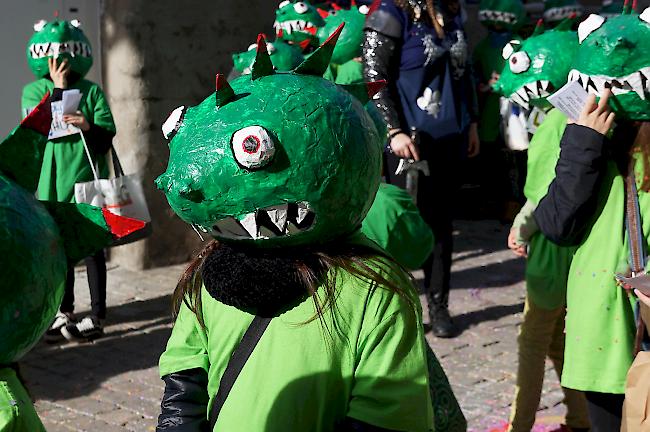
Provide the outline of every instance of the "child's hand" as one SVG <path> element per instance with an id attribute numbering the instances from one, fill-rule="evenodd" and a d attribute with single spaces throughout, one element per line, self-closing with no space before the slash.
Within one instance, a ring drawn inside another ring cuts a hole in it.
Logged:
<path id="1" fill-rule="evenodd" d="M 604 91 L 598 105 L 595 101 L 597 96 L 590 94 L 585 105 L 576 124 L 589 128 L 603 135 L 605 135 L 611 128 L 614 122 L 615 114 L 610 109 L 608 105 L 608 100 L 612 93 L 609 89 Z"/>
<path id="2" fill-rule="evenodd" d="M 90 125 L 84 115 L 79 111 L 74 114 L 63 114 L 63 121 L 68 124 L 74 125 L 83 131 L 87 131 L 90 129 Z"/>
<path id="3" fill-rule="evenodd" d="M 512 227 L 510 231 L 508 238 L 508 246 L 510 250 L 517 256 L 527 258 L 526 244 L 521 244 L 516 241 L 518 228 Z"/>
<path id="4" fill-rule="evenodd" d="M 55 87 L 63 89 L 67 88 L 67 78 L 69 74 L 70 70 L 70 66 L 66 58 L 62 62 L 58 63 L 57 59 L 52 57 L 48 57 L 48 64 L 50 76 L 53 82 Z"/>

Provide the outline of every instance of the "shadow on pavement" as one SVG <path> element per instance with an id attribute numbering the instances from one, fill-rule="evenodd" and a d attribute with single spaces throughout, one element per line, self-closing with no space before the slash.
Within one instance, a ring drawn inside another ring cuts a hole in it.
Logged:
<path id="1" fill-rule="evenodd" d="M 490 321 L 495 321 L 503 317 L 516 314 L 522 312 L 524 307 L 524 303 L 516 303 L 518 304 L 506 305 L 495 305 L 483 309 L 454 316 L 453 318 L 458 330 L 459 334 L 483 322 Z"/>
<path id="2" fill-rule="evenodd" d="M 87 396 L 113 377 L 130 372 L 135 372 L 113 384 L 123 387 L 133 383 L 133 391 L 137 392 L 140 387 L 162 386 L 157 374 L 158 359 L 164 349 L 171 330 L 168 325 L 172 322 L 169 295 L 141 301 L 136 301 L 108 308 L 107 315 L 108 319 L 104 337 L 92 343 L 75 343 L 47 344 L 42 341 L 21 361 L 21 368 L 27 385 L 33 398 L 55 401 Z M 110 389 L 113 383 L 105 386 Z"/>

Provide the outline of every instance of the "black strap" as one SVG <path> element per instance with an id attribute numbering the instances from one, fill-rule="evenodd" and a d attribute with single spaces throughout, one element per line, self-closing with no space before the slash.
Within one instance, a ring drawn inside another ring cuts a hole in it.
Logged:
<path id="1" fill-rule="evenodd" d="M 118 157 L 115 149 L 113 145 L 112 144 L 110 148 L 112 163 L 113 163 L 114 173 L 115 177 L 119 177 L 124 176 L 124 172 L 121 165 L 120 161 Z"/>
<path id="2" fill-rule="evenodd" d="M 232 355 L 221 379 L 219 387 L 211 408 L 209 419 L 210 426 L 209 431 L 213 431 L 215 425 L 221 410 L 239 374 L 264 333 L 270 322 L 271 318 L 256 316 L 251 323 Z"/>

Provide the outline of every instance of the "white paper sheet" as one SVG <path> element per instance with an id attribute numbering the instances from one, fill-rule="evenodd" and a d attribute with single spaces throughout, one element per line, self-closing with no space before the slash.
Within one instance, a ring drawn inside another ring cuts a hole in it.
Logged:
<path id="1" fill-rule="evenodd" d="M 63 114 L 72 114 L 76 112 L 82 97 L 82 93 L 77 89 L 71 89 L 69 90 L 64 90 L 60 101 L 51 102 L 52 120 L 51 127 L 49 132 L 48 139 L 52 139 L 75 134 L 81 132 L 78 128 L 72 125 L 66 124 L 63 120 Z"/>
<path id="2" fill-rule="evenodd" d="M 581 85 L 578 81 L 571 81 L 558 90 L 546 99 L 555 107 L 561 111 L 570 119 L 575 121 L 579 118 L 588 97 L 588 93 Z"/>

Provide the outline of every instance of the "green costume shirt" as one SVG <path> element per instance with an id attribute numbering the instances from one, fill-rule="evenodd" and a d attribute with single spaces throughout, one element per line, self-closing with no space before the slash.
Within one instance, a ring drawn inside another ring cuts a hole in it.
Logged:
<path id="1" fill-rule="evenodd" d="M 617 286 L 614 275 L 618 272 L 625 273 L 627 269 L 628 248 L 624 228 L 624 207 L 625 201 L 624 180 L 614 163 L 610 162 L 599 192 L 599 208 L 603 209 L 595 216 L 587 236 L 578 248 L 573 259 L 568 280 L 565 361 L 562 377 L 562 385 L 569 388 L 588 391 L 623 394 L 625 389 L 626 374 L 633 360 L 632 353 L 634 343 L 635 327 L 633 312 L 633 299 L 621 288 Z M 639 201 L 643 231 L 646 242 L 650 236 L 650 194 L 639 191 Z M 637 179 L 643 179 L 641 161 L 637 160 Z"/>
<path id="2" fill-rule="evenodd" d="M 490 79 L 493 72 L 499 73 L 504 69 L 505 61 L 502 56 L 502 52 L 503 46 L 510 40 L 497 33 L 489 32 L 487 36 L 478 43 L 474 50 L 474 64 L 481 83 L 487 83 Z M 497 140 L 500 128 L 500 107 L 499 109 L 500 96 L 492 91 L 486 94 L 479 96 L 481 104 L 479 124 L 478 130 L 480 141 L 493 142 Z"/>
<path id="3" fill-rule="evenodd" d="M 0 368 L 0 432 L 45 432 L 45 429 L 33 406 L 32 402 L 22 384 L 17 377 L 15 371 L 9 368 Z"/>
<path id="4" fill-rule="evenodd" d="M 542 233 L 538 232 L 531 238 L 526 268 L 526 275 L 527 291 L 529 298 L 536 306 L 546 309 L 553 309 L 563 306 L 566 301 L 567 280 L 572 258 L 577 247 L 564 247 L 556 245 L 546 238 Z M 558 110 L 554 109 L 549 112 L 531 140 L 528 152 L 528 172 L 524 191 L 526 198 L 537 204 L 547 194 L 549 186 L 555 177 L 555 169 L 560 153 L 560 141 L 566 126 L 566 116 Z"/>
<path id="5" fill-rule="evenodd" d="M 215 430 L 240 431 L 334 431 L 336 423 L 348 416 L 376 426 L 399 431 L 433 431 L 433 411 L 429 392 L 425 342 L 419 307 L 416 311 L 400 296 L 369 281 L 361 281 L 343 270 L 336 273 L 336 285 L 339 291 L 335 309 L 324 312 L 322 325 L 318 319 L 308 322 L 317 313 L 313 301 L 309 299 L 287 312 L 273 319 L 237 379 L 220 413 Z M 194 368 L 203 368 L 209 375 L 208 391 L 211 403 L 232 352 L 253 319 L 252 315 L 216 301 L 202 289 L 203 312 L 206 328 L 202 329 L 195 316 L 186 306 L 182 305 L 166 349 L 159 362 L 161 376 Z M 417 300 L 407 275 L 385 268 L 390 278 L 399 284 Z"/>
<path id="6" fill-rule="evenodd" d="M 433 251 L 434 237 L 430 228 L 422 218 L 410 195 L 403 189 L 393 185 L 381 183 L 372 206 L 362 224 L 362 232 L 369 238 L 378 244 L 402 265 L 409 269 L 418 269 Z"/>
<path id="7" fill-rule="evenodd" d="M 337 84 L 342 85 L 364 82 L 363 67 L 363 62 L 354 59 L 340 65 L 336 64 L 330 64 L 324 76 L 324 78 L 334 82 Z"/>
<path id="8" fill-rule="evenodd" d="M 79 134 L 55 139 L 47 143 L 37 193 L 39 199 L 43 200 L 65 202 L 74 202 L 74 183 L 92 181 L 93 175 Z M 115 132 L 115 127 L 110 109 L 103 92 L 97 84 L 84 79 L 80 79 L 68 88 L 73 89 L 79 89 L 83 95 L 78 108 L 90 122 L 109 131 Z M 24 112 L 35 107 L 47 92 L 52 92 L 54 85 L 51 80 L 43 78 L 26 85 L 23 90 L 22 101 L 22 108 Z M 92 158 L 99 167 L 98 175 L 104 178 L 108 176 L 108 169 L 105 154 L 94 154 L 91 148 Z"/>

